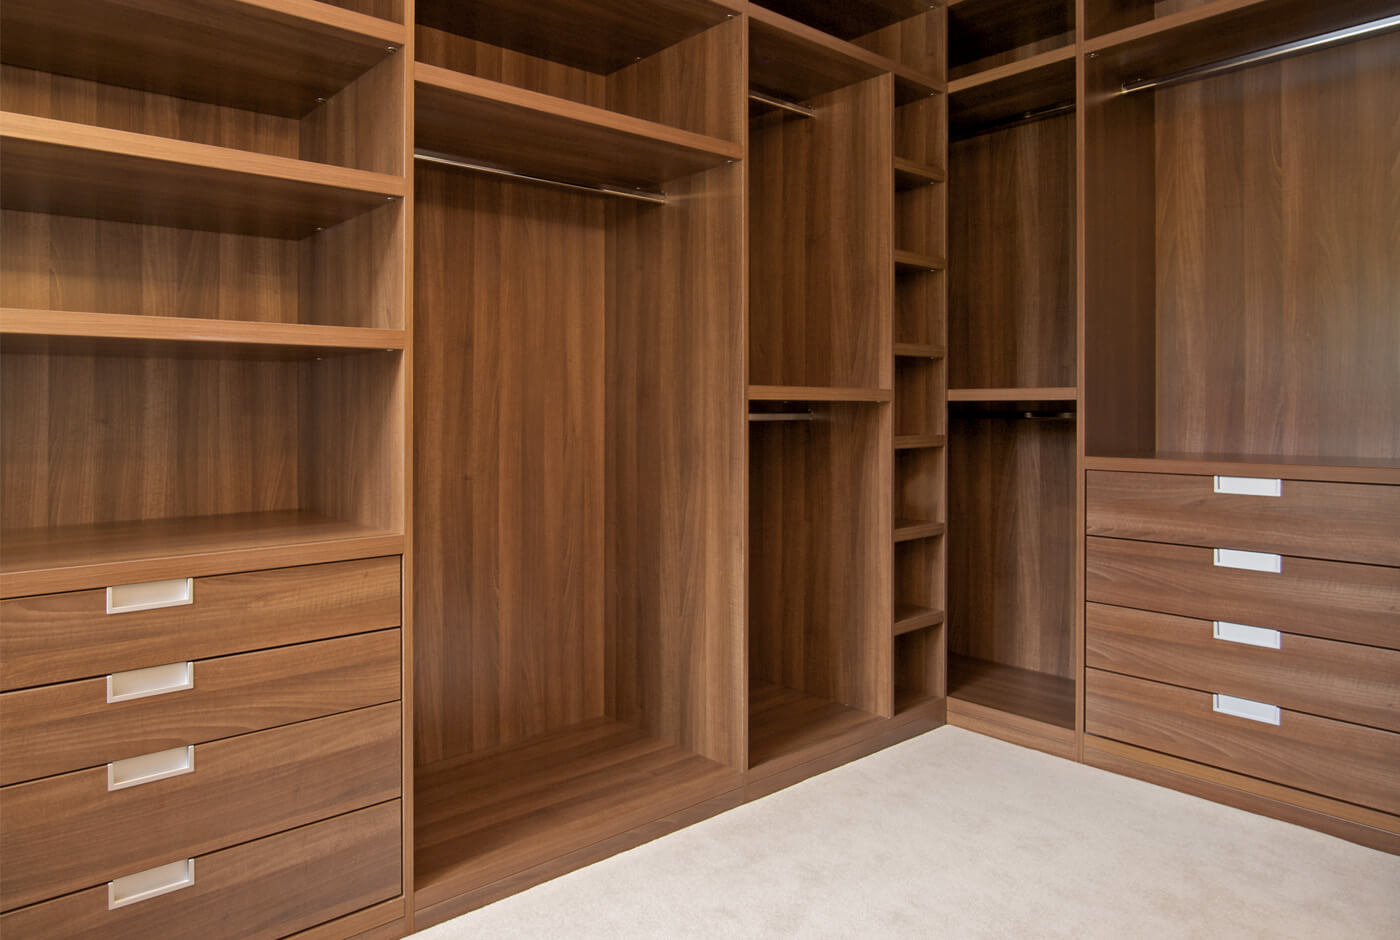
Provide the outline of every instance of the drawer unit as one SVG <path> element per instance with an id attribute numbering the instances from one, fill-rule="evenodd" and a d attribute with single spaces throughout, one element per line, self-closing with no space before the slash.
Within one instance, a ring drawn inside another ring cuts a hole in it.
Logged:
<path id="1" fill-rule="evenodd" d="M 1395 786 L 1400 762 L 1400 734 L 1281 709 L 1275 714 L 1278 724 L 1238 716 L 1230 711 L 1252 712 L 1268 718 L 1268 711 L 1253 703 L 1219 702 L 1209 693 L 1091 669 L 1086 670 L 1086 732 L 1092 734 L 1391 813 L 1400 812 L 1400 787 Z"/>
<path id="2" fill-rule="evenodd" d="M 186 602 L 182 581 L 0 600 L 0 689 L 11 690 L 400 626 L 400 560 L 392 557 L 244 573 L 194 579 Z"/>
<path id="3" fill-rule="evenodd" d="M 1287 709 L 1400 732 L 1400 652 L 1243 626 L 1089 603 L 1086 618 L 1086 665 L 1095 668 L 1192 688 L 1271 703 Z"/>
<path id="4" fill-rule="evenodd" d="M 1089 535 L 1268 552 L 1341 561 L 1400 566 L 1400 486 L 1101 471 L 1086 473 L 1087 531 Z M 1270 491 L 1273 483 L 1278 495 L 1251 495 L 1244 491 Z"/>
<path id="5" fill-rule="evenodd" d="M 0 784 L 7 784 L 113 762 L 191 744 L 197 744 L 397 700 L 401 692 L 400 635 L 397 629 L 212 659 L 176 663 L 136 672 L 0 693 Z"/>
<path id="6" fill-rule="evenodd" d="M 0 842 L 4 845 L 5 863 L 0 873 L 0 909 L 6 910 L 98 885 L 114 878 L 216 850 L 401 796 L 400 706 L 392 703 L 316 720 L 7 787 L 0 791 Z"/>
<path id="7" fill-rule="evenodd" d="M 196 937 L 202 940 L 270 940 L 314 926 L 399 895 L 401 875 L 400 802 L 392 801 L 210 854 L 174 860 L 166 874 L 147 879 L 156 889 L 143 899 L 130 900 L 140 873 L 130 872 L 111 889 L 105 884 L 0 916 L 0 935 L 31 940 L 146 940 L 165 937 Z"/>
<path id="8" fill-rule="evenodd" d="M 1086 597 L 1088 601 L 1175 614 L 1201 619 L 1235 622 L 1354 643 L 1387 647 L 1400 646 L 1400 568 L 1353 564 L 1283 556 L 1277 557 L 1278 573 L 1228 566 L 1236 560 L 1227 557 L 1221 565 L 1212 549 L 1096 537 L 1087 538 L 1086 569 Z"/>

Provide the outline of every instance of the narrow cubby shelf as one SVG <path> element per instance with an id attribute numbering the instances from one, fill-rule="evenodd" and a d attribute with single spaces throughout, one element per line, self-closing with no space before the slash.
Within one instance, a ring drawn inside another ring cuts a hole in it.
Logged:
<path id="1" fill-rule="evenodd" d="M 871 403 L 888 402 L 893 399 L 892 390 L 875 388 L 812 386 L 781 386 L 749 385 L 748 390 L 748 401 L 867 402 Z"/>
<path id="2" fill-rule="evenodd" d="M 964 402 L 974 403 L 985 402 L 1076 402 L 1079 393 L 1075 387 L 1016 387 L 1014 388 L 949 388 L 948 393 L 948 401 L 953 403 Z"/>
<path id="3" fill-rule="evenodd" d="M 419 62 L 415 72 L 416 95 L 415 146 L 542 178 L 601 186 L 651 187 L 741 159 L 745 154 L 742 145 L 613 111 Z"/>
<path id="4" fill-rule="evenodd" d="M 106 0 L 7 0 L 0 8 L 0 56 L 7 65 L 97 81 L 159 94 L 299 118 L 406 44 L 409 30 L 403 25 L 316 0 L 139 0 L 114 4 Z"/>
<path id="5" fill-rule="evenodd" d="M 922 164 L 912 160 L 896 156 L 894 160 L 894 173 L 896 190 L 901 191 L 918 188 L 946 181 L 946 172 L 938 168 Z"/>
<path id="6" fill-rule="evenodd" d="M 1015 715 L 1050 726 L 1071 730 L 1075 728 L 1075 684 L 1073 679 L 1061 676 L 954 654 L 948 660 L 948 697 L 999 712 Z"/>
<path id="7" fill-rule="evenodd" d="M 939 345 L 924 343 L 905 343 L 895 342 L 894 347 L 894 354 L 896 358 L 939 360 L 946 357 L 946 349 Z"/>
<path id="8" fill-rule="evenodd" d="M 818 696 L 758 679 L 751 679 L 749 694 L 749 772 L 775 771 L 837 748 L 842 737 L 849 736 L 858 739 L 871 727 L 883 720 L 871 713 Z"/>
<path id="9" fill-rule="evenodd" d="M 1072 47 L 1075 39 L 1075 3 L 1071 0 L 1027 0 L 1010 4 L 1004 0 L 948 0 L 949 54 L 949 78 L 956 80 L 1060 47 Z"/>
<path id="10" fill-rule="evenodd" d="M 175 576 L 192 576 L 223 571 L 315 563 L 401 553 L 404 541 L 403 534 L 332 518 L 311 511 L 291 510 L 29 528 L 6 528 L 0 536 L 6 548 L 0 566 L 0 596 L 8 597 L 86 589 L 114 583 L 135 582 Z"/>
<path id="11" fill-rule="evenodd" d="M 896 637 L 941 624 L 945 621 L 945 611 L 919 605 L 896 603 L 893 633 Z"/>
<path id="12" fill-rule="evenodd" d="M 894 525 L 894 539 L 896 543 L 937 537 L 943 535 L 946 531 L 946 525 L 938 522 L 917 519 L 897 518 Z"/>
<path id="13" fill-rule="evenodd" d="M 0 115 L 0 159 L 6 168 L 0 198 L 5 209 L 286 238 L 300 238 L 341 223 L 406 195 L 407 183 L 402 177 L 3 111 Z"/>
<path id="14" fill-rule="evenodd" d="M 0 331 L 6 352 L 46 352 L 86 354 L 170 356 L 186 358 L 303 359 L 377 351 L 399 351 L 405 347 L 405 331 L 398 330 L 291 323 L 226 320 L 207 318 L 151 316 L 0 307 Z"/>
<path id="15" fill-rule="evenodd" d="M 897 435 L 894 439 L 894 446 L 896 450 L 912 450 L 940 448 L 947 444 L 947 435 L 939 434 L 910 434 L 908 435 Z"/>
<path id="16" fill-rule="evenodd" d="M 905 250 L 895 250 L 894 255 L 896 270 L 908 272 L 932 272 L 944 270 L 946 263 L 944 259 Z"/>

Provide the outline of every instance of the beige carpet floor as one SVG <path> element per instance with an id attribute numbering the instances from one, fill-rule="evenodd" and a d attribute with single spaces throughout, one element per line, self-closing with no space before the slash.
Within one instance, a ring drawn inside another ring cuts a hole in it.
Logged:
<path id="1" fill-rule="evenodd" d="M 1400 938 L 1400 859 L 1339 840 L 957 729 L 945 727 L 424 932 L 424 940 L 481 940 L 485 938 L 1244 938 Z"/>

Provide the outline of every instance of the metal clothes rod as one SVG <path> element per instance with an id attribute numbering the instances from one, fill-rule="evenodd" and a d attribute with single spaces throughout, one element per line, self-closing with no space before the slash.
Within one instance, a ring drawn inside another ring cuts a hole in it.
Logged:
<path id="1" fill-rule="evenodd" d="M 810 107 L 756 91 L 749 91 L 748 96 L 749 100 L 760 103 L 807 118 L 813 118 L 817 113 L 815 109 Z"/>
<path id="2" fill-rule="evenodd" d="M 784 422 L 809 422 L 815 420 L 815 415 L 811 412 L 801 412 L 797 413 L 751 413 L 747 416 L 749 421 L 755 423 Z"/>
<path id="3" fill-rule="evenodd" d="M 605 185 L 586 185 L 531 175 L 462 159 L 448 154 L 426 150 L 416 150 L 413 159 L 465 170 L 595 194 L 605 195 L 659 205 L 667 205 L 668 199 L 665 194 Z"/>
<path id="4" fill-rule="evenodd" d="M 1313 50 L 1319 49 L 1400 28 L 1400 15 L 1394 15 L 1377 20 L 1340 29 L 1173 73 L 1160 78 L 1137 79 L 1123 84 L 1120 93 L 1128 94 L 1170 86 Z"/>

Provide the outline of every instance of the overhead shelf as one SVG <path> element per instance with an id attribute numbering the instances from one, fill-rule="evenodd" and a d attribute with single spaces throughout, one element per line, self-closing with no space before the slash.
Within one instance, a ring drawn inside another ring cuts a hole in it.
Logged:
<path id="1" fill-rule="evenodd" d="M 6 209 L 298 239 L 405 196 L 408 183 L 401 177 L 8 112 L 0 114 L 0 161 L 5 169 L 0 185 L 0 201 Z"/>
<path id="2" fill-rule="evenodd" d="M 928 11 L 933 5 L 925 0 L 844 0 L 834 3 L 829 0 L 763 0 L 762 4 L 752 7 L 752 15 L 776 13 L 842 39 L 855 39 Z"/>
<path id="3" fill-rule="evenodd" d="M 317 98 L 329 98 L 407 42 L 407 27 L 315 0 L 39 0 L 6 0 L 0 7 L 0 57 L 9 65 L 288 117 L 301 117 L 318 106 Z"/>
<path id="4" fill-rule="evenodd" d="M 908 190 L 946 181 L 946 172 L 937 168 L 924 165 L 908 159 L 896 157 L 894 163 L 895 184 L 897 190 Z"/>
<path id="5" fill-rule="evenodd" d="M 949 86 L 949 114 L 950 136 L 965 137 L 1008 124 L 1073 110 L 1076 98 L 1075 48 L 1068 47 L 1048 52 L 951 82 Z"/>
<path id="6" fill-rule="evenodd" d="M 648 188 L 743 158 L 742 145 L 509 85 L 420 63 L 416 65 L 416 146 L 422 149 L 444 153 L 535 177 L 580 185 Z"/>
<path id="7" fill-rule="evenodd" d="M 951 76 L 956 77 L 977 69 L 986 61 L 996 62 L 1009 56 L 1023 57 L 1023 50 L 1031 50 L 1030 54 L 1046 51 L 1044 47 L 1057 44 L 1072 47 L 1075 25 L 1073 0 L 948 0 L 949 64 Z"/>
<path id="8" fill-rule="evenodd" d="M 0 332 L 5 352 L 41 352 L 61 354 L 134 355 L 197 359 L 227 358 L 242 359 L 307 359 L 377 350 L 403 350 L 405 343 L 405 331 L 349 327 L 177 317 L 147 316 L 0 307 Z"/>
<path id="9" fill-rule="evenodd" d="M 847 387 L 773 386 L 751 385 L 748 389 L 748 401 L 800 401 L 823 402 L 868 402 L 875 403 L 892 401 L 893 393 L 888 389 Z"/>

